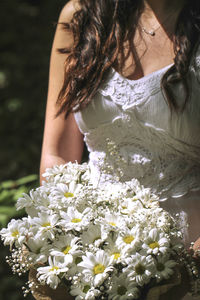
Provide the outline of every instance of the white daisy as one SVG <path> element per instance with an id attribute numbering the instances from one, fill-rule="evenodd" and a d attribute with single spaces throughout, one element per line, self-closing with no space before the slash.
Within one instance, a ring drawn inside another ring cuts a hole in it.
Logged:
<path id="1" fill-rule="evenodd" d="M 86 227 L 89 224 L 88 213 L 90 210 L 89 208 L 87 209 L 82 213 L 78 212 L 74 207 L 70 207 L 67 209 L 67 213 L 61 211 L 60 214 L 62 218 L 62 220 L 58 224 L 65 228 L 66 231 L 69 231 L 73 229 L 80 231 Z"/>
<path id="2" fill-rule="evenodd" d="M 83 257 L 79 256 L 74 255 L 73 257 L 73 261 L 70 265 L 70 267 L 66 275 L 65 274 L 65 278 L 68 280 L 71 280 L 73 276 L 77 274 L 81 274 L 82 270 L 82 267 L 78 266 L 79 263 L 82 262 L 82 258 Z"/>
<path id="3" fill-rule="evenodd" d="M 48 260 L 47 259 L 49 253 L 45 251 L 44 253 L 42 250 L 42 249 L 44 245 L 44 241 L 40 239 L 36 239 L 35 237 L 30 237 L 26 242 L 26 246 L 27 246 L 29 250 L 28 254 L 29 260 L 30 260 L 35 264 L 40 263 L 44 263 Z"/>
<path id="4" fill-rule="evenodd" d="M 105 225 L 105 226 L 109 226 L 113 230 L 117 230 L 118 227 L 121 228 L 125 226 L 125 221 L 124 217 L 121 216 L 117 214 L 106 213 L 105 216 L 105 218 L 101 221 L 106 224 Z"/>
<path id="5" fill-rule="evenodd" d="M 1 229 L 0 233 L 1 237 L 4 242 L 4 245 L 10 245 L 11 248 L 14 243 L 18 243 L 20 246 L 24 242 L 28 233 L 27 222 L 25 222 L 21 220 L 15 220 L 13 219 L 8 223 L 7 228 L 5 228 Z"/>
<path id="6" fill-rule="evenodd" d="M 91 253 L 86 251 L 86 256 L 82 256 L 83 261 L 77 265 L 83 267 L 83 274 L 88 274 L 93 282 L 94 286 L 97 286 L 103 283 L 103 282 L 108 276 L 108 272 L 112 271 L 113 270 L 113 266 L 112 265 L 113 259 L 107 255 L 109 254 L 102 250 L 98 250 L 96 254 Z"/>
<path id="7" fill-rule="evenodd" d="M 139 208 L 142 208 L 142 205 L 140 201 L 137 200 L 139 199 L 131 198 L 133 199 L 127 198 L 129 199 L 124 199 L 122 203 L 120 203 L 120 210 L 122 214 L 125 214 L 130 215 L 137 212 Z"/>
<path id="8" fill-rule="evenodd" d="M 72 296 L 76 297 L 76 300 L 95 300 L 95 299 L 100 293 L 100 291 L 96 289 L 92 286 L 91 286 L 90 282 L 84 281 L 82 278 L 80 282 L 76 284 L 72 283 L 70 293 Z"/>
<path id="9" fill-rule="evenodd" d="M 138 288 L 137 288 L 135 283 L 131 280 L 124 274 L 121 274 L 119 277 L 115 276 L 114 276 L 109 288 L 108 293 L 108 299 L 117 300 L 138 299 L 140 294 L 140 293 Z"/>
<path id="10" fill-rule="evenodd" d="M 74 181 L 73 181 L 68 184 L 58 183 L 56 186 L 56 187 L 52 193 L 52 195 L 51 196 L 55 198 L 57 201 L 60 200 L 63 202 L 68 202 L 66 201 L 70 200 L 75 197 L 76 191 L 77 190 L 79 189 L 81 185 L 79 185 Z"/>
<path id="11" fill-rule="evenodd" d="M 47 283 L 51 288 L 56 289 L 61 280 L 60 281 L 59 275 L 68 271 L 68 269 L 64 263 L 60 262 L 59 258 L 55 257 L 54 257 L 52 261 L 51 255 L 48 260 L 50 266 L 40 267 L 37 269 L 38 275 L 38 280 L 43 283 Z"/>
<path id="12" fill-rule="evenodd" d="M 157 256 L 157 260 L 155 264 L 156 266 L 156 272 L 155 277 L 156 277 L 158 282 L 162 280 L 163 279 L 169 279 L 172 275 L 174 272 L 174 267 L 178 264 L 173 260 L 169 260 L 167 256 L 159 256 L 158 258 Z"/>
<path id="13" fill-rule="evenodd" d="M 131 229 L 125 228 L 123 228 L 123 230 L 118 237 L 116 241 L 116 244 L 120 249 L 124 249 L 124 251 L 135 250 L 139 247 L 141 242 L 140 241 L 140 228 L 139 228 L 136 226 Z"/>
<path id="14" fill-rule="evenodd" d="M 60 236 L 58 240 L 56 240 L 52 246 L 52 250 L 51 248 L 50 253 L 52 256 L 56 256 L 63 257 L 66 265 L 67 265 L 73 262 L 73 256 L 76 255 L 81 255 L 82 253 L 80 249 L 80 245 L 79 244 L 80 240 L 79 238 L 74 236 L 75 235 L 67 234 L 69 235 Z"/>
<path id="15" fill-rule="evenodd" d="M 29 195 L 24 193 L 23 192 L 22 197 L 20 197 L 17 201 L 16 206 L 17 210 L 24 209 L 22 208 L 30 209 L 34 207 L 37 202 L 38 194 L 39 193 L 33 190 L 31 190 L 29 194 Z"/>
<path id="16" fill-rule="evenodd" d="M 50 177 L 55 177 L 57 175 L 62 175 L 66 173 L 67 165 L 68 164 L 64 164 L 60 165 L 54 165 L 54 166 L 50 168 L 46 168 L 45 172 L 41 175 L 44 177 L 47 177 L 48 181 L 50 181 Z"/>
<path id="17" fill-rule="evenodd" d="M 50 203 L 49 194 L 49 192 L 50 188 L 45 188 L 47 187 L 40 186 L 34 190 L 32 189 L 29 194 L 27 194 L 23 193 L 23 197 L 19 198 L 16 205 L 17 209 L 18 210 L 24 208 L 25 208 L 27 214 L 32 217 L 36 217 L 40 211 L 47 211 Z"/>
<path id="18" fill-rule="evenodd" d="M 143 204 L 146 208 L 147 207 L 146 204 L 149 204 L 152 200 L 156 199 L 158 200 L 158 197 L 152 195 L 150 189 L 142 187 L 143 186 L 138 186 L 136 189 L 136 198 L 140 200 Z M 149 199 L 153 199 L 151 200 Z"/>
<path id="19" fill-rule="evenodd" d="M 61 165 L 57 165 L 51 168 L 47 168 L 44 173 L 43 176 L 47 178 L 46 179 L 47 181 L 57 183 L 57 182 L 70 183 L 71 181 L 75 181 L 80 180 L 78 181 L 85 180 L 89 177 L 87 174 L 87 176 L 84 174 L 89 172 L 88 165 L 87 163 L 79 164 L 77 162 L 73 163 L 72 162 L 68 162 L 68 163 Z M 85 177 L 84 178 L 84 179 L 81 178 Z"/>
<path id="20" fill-rule="evenodd" d="M 128 266 L 125 272 L 126 272 L 127 276 L 129 277 L 140 286 L 142 286 L 150 281 L 151 278 L 154 277 L 155 273 L 155 264 L 153 260 L 150 256 L 143 256 L 138 253 L 137 253 L 134 255 L 126 259 L 126 262 Z"/>
<path id="21" fill-rule="evenodd" d="M 120 262 L 125 257 L 123 252 L 121 248 L 120 247 L 116 245 L 116 240 L 114 241 L 110 236 L 106 241 L 106 245 L 104 249 L 105 249 L 105 250 L 108 254 L 110 256 L 113 258 L 113 262 Z"/>
<path id="22" fill-rule="evenodd" d="M 150 231 L 143 244 L 142 245 L 143 250 L 146 251 L 147 254 L 158 254 L 158 252 L 164 253 L 169 250 L 170 244 L 170 242 L 166 235 L 162 232 L 161 232 L 154 228 L 155 229 L 150 230 Z"/>
<path id="23" fill-rule="evenodd" d="M 101 226 L 100 225 L 96 225 L 90 224 L 92 225 L 89 225 L 87 230 L 83 232 L 82 236 L 81 234 L 81 238 L 83 245 L 85 245 L 93 244 L 97 247 L 106 239 L 107 235 L 105 231 L 103 231 Z"/>
<path id="24" fill-rule="evenodd" d="M 40 213 L 39 212 L 38 217 L 33 218 L 31 221 L 31 225 L 37 230 L 36 237 L 37 238 L 44 240 L 48 238 L 52 240 L 55 238 L 56 231 L 57 231 L 56 227 L 58 224 L 59 216 L 55 214 L 51 215 L 50 215 L 46 213 Z"/>

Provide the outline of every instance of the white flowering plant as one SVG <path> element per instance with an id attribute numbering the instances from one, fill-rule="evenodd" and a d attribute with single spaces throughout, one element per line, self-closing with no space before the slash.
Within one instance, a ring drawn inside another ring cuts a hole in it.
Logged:
<path id="1" fill-rule="evenodd" d="M 33 268 L 37 271 L 38 281 L 42 284 L 46 284 L 55 289 L 62 283 L 67 285 L 70 293 L 76 300 L 85 299 L 111 299 L 115 300 L 134 299 L 141 299 L 150 288 L 160 285 L 171 278 L 175 271 L 182 250 L 181 233 L 176 224 L 175 220 L 164 210 L 159 205 L 159 199 L 149 189 L 145 188 L 135 179 L 125 182 L 107 183 L 95 186 L 91 180 L 89 164 L 69 163 L 47 169 L 43 175 L 45 179 L 42 185 L 19 198 L 17 204 L 17 209 L 25 209 L 28 216 L 17 220 L 12 219 L 8 226 L 0 231 L 1 237 L 5 245 L 10 245 L 11 251 L 11 256 L 7 258 L 14 272 L 21 274 L 26 272 Z"/>

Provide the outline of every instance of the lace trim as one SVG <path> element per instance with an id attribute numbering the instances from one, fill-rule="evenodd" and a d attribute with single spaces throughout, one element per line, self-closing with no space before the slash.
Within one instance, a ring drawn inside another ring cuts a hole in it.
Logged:
<path id="1" fill-rule="evenodd" d="M 100 87 L 97 91 L 105 97 L 112 99 L 116 104 L 121 105 L 124 110 L 128 109 L 129 107 L 141 105 L 149 99 L 149 97 L 157 93 L 161 90 L 160 83 L 160 78 L 164 73 L 172 64 L 165 67 L 160 70 L 154 72 L 138 80 L 130 80 L 124 77 L 117 72 L 111 67 L 110 72 L 104 83 Z"/>
<path id="2" fill-rule="evenodd" d="M 110 98 L 114 102 L 119 105 L 125 110 L 131 107 L 141 105 L 145 103 L 150 97 L 157 93 L 161 91 L 160 82 L 161 78 L 164 74 L 173 64 L 167 66 L 137 80 L 130 80 L 124 77 L 120 74 L 113 68 L 111 66 L 110 72 L 107 77 L 104 83 L 103 82 L 98 91 L 100 93 L 105 97 Z M 190 70 L 194 70 L 194 64 L 198 68 L 200 68 L 200 45 L 197 50 L 197 55 L 191 60 Z"/>

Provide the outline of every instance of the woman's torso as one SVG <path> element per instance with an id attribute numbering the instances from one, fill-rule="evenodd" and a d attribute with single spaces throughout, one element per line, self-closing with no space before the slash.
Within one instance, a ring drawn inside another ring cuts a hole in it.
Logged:
<path id="1" fill-rule="evenodd" d="M 147 187 L 160 196 L 161 206 L 174 215 L 179 212 L 181 224 L 183 230 L 186 246 L 199 237 L 200 220 L 199 216 L 200 208 L 200 101 L 200 47 L 196 56 L 192 58 L 187 78 L 191 88 L 191 98 L 182 114 L 171 113 L 160 86 L 161 79 L 164 74 L 173 64 L 173 46 L 171 40 L 161 27 L 162 34 L 157 41 L 150 41 L 150 37 L 145 37 L 149 47 L 147 49 L 144 42 L 137 50 L 137 58 L 141 64 L 134 64 L 135 57 L 129 56 L 125 62 L 123 70 L 119 73 L 116 71 L 118 64 L 112 68 L 97 92 L 93 100 L 86 109 L 75 114 L 75 118 L 80 130 L 84 135 L 84 139 L 89 151 L 89 162 L 92 169 L 94 183 L 115 180 L 119 176 L 121 180 L 128 180 L 134 177 Z M 184 90 L 182 84 L 177 84 L 174 90 L 178 104 L 182 104 L 184 100 Z M 188 300 L 192 297 L 186 296 L 183 300 Z M 106 168 L 107 165 L 111 166 L 111 171 Z M 187 229 L 186 223 L 190 223 Z"/>

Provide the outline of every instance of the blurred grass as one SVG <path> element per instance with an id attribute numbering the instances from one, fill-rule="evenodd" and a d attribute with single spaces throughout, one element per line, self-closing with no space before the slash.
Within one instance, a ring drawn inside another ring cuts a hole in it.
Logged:
<path id="1" fill-rule="evenodd" d="M 62 7 L 67 1 L 61 0 L 52 1 L 46 0 L 0 0 L 0 26 L 1 30 L 0 51 L 0 99 L 1 103 L 0 108 L 0 137 L 1 135 L 0 148 L 1 157 L 0 164 L 0 181 L 12 178 L 19 178 L 34 173 L 38 173 L 43 131 L 44 115 L 46 101 L 48 78 L 49 59 L 55 28 L 54 23 L 56 23 L 60 11 Z"/>

